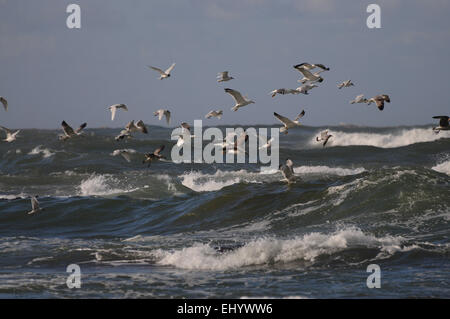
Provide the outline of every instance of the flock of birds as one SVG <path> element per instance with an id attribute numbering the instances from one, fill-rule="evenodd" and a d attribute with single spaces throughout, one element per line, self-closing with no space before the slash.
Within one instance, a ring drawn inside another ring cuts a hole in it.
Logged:
<path id="1" fill-rule="evenodd" d="M 331 69 L 322 64 L 315 64 L 303 63 L 294 66 L 295 70 L 299 71 L 303 77 L 297 81 L 303 84 L 295 89 L 282 88 L 274 90 L 269 93 L 273 99 L 276 95 L 299 94 L 308 95 L 311 90 L 318 87 L 317 83 L 321 83 L 325 80 L 320 74 Z M 222 143 L 216 144 L 222 147 L 223 153 L 228 152 L 234 154 L 245 151 L 245 144 L 250 136 L 244 131 L 234 142 L 230 143 L 237 134 L 227 136 Z M 132 133 L 139 132 L 148 135 L 148 130 L 142 119 L 140 121 L 130 121 L 114 140 L 119 141 L 132 138 Z M 359 94 L 350 104 L 360 103 L 370 105 L 374 102 L 379 110 L 383 111 L 386 103 L 391 103 L 389 95 L 381 94 L 368 99 Z M 235 112 L 255 102 L 234 89 L 226 88 L 223 90 L 234 99 L 235 105 L 230 109 Z M 293 120 L 274 112 L 274 116 L 284 125 L 280 129 L 281 133 L 288 134 L 289 129 L 301 126 L 299 120 L 305 116 L 304 110 Z M 83 123 L 80 127 L 75 130 L 63 120 L 62 125 L 63 134 L 59 135 L 59 140 L 64 141 L 82 135 L 83 130 L 87 127 L 87 123 Z M 295 182 L 294 163 L 288 158 L 285 163 L 278 168 L 288 183 Z M 166 146 L 162 145 L 156 151 L 144 155 L 143 164 L 150 166 L 153 161 L 164 160 L 163 152 Z M 441 130 L 450 130 L 450 116 L 435 116 L 434 119 L 439 119 L 439 126 L 432 128 L 437 135 Z M 151 66 L 149 68 L 159 73 L 160 80 L 169 79 L 176 64 L 174 63 L 166 70 Z M 130 163 L 131 155 L 137 151 L 130 149 L 121 149 L 113 151 L 112 156 L 121 156 Z M 3 141 L 11 143 L 17 139 L 20 130 L 14 132 L 0 125 L 0 129 L 6 133 L 6 137 Z M 128 107 L 124 104 L 115 104 L 108 108 L 111 113 L 111 120 L 114 121 L 119 110 L 128 111 Z M 161 109 L 153 113 L 161 121 L 164 117 L 170 126 L 171 114 L 169 110 Z M 325 147 L 332 136 L 327 131 L 323 131 L 315 140 Z M 43 211 L 36 197 L 31 197 L 32 210 L 27 214 L 33 214 Z M 218 73 L 217 82 L 221 83 L 233 80 L 228 71 Z M 212 110 L 204 117 L 208 119 L 215 118 L 221 119 L 223 115 L 223 110 Z M 188 133 L 191 138 L 196 137 L 191 132 L 189 123 L 182 122 L 180 126 L 183 133 Z M 338 89 L 348 88 L 355 85 L 350 79 L 338 84 Z M 270 148 L 274 138 L 268 141 L 259 136 L 263 141 L 261 148 Z M 0 100 L 6 112 L 8 109 L 8 101 L 0 95 Z M 178 135 L 177 144 L 180 148 L 184 143 L 184 135 Z M 315 68 L 319 70 L 314 72 Z"/>

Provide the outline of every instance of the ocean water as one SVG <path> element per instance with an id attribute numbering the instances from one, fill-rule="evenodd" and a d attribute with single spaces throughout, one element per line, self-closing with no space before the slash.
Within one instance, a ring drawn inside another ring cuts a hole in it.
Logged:
<path id="1" fill-rule="evenodd" d="M 261 172 L 258 164 L 175 164 L 170 161 L 155 163 L 149 168 L 142 164 L 143 154 L 166 144 L 165 156 L 170 156 L 170 129 L 151 126 L 149 136 L 139 135 L 134 140 L 115 142 L 119 129 L 91 129 L 82 137 L 65 142 L 57 141 L 57 130 L 23 130 L 15 144 L 0 143 L 0 297 L 5 298 L 380 298 L 429 297 L 450 298 L 450 132 L 433 133 L 429 127 L 372 128 L 349 126 L 299 128 L 280 138 L 280 159 L 293 159 L 298 182 L 288 186 L 278 171 Z M 65 271 L 69 264 L 78 264 L 81 270 L 81 289 L 69 289 L 65 282 L 70 274 Z M 381 272 L 381 288 L 369 289 L 366 284 L 369 264 L 379 265 Z M 325 149 L 314 140 L 322 129 L 329 129 L 333 137 Z M 131 162 L 110 155 L 115 149 L 135 149 Z M 44 211 L 35 215 L 26 214 L 31 210 L 30 196 L 37 195 Z"/>

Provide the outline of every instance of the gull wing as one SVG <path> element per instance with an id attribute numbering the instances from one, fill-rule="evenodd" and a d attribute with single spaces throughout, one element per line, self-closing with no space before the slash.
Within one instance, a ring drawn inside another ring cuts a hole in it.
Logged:
<path id="1" fill-rule="evenodd" d="M 328 71 L 331 69 L 322 64 L 314 64 L 314 66 L 320 68 L 324 71 Z"/>
<path id="2" fill-rule="evenodd" d="M 61 125 L 62 125 L 64 133 L 67 135 L 65 136 L 71 136 L 75 135 L 75 133 L 72 127 L 68 125 L 64 120 Z"/>
<path id="3" fill-rule="evenodd" d="M 36 197 L 32 197 L 31 200 L 32 210 L 35 211 L 36 211 L 40 209 L 39 202 L 38 202 Z"/>
<path id="4" fill-rule="evenodd" d="M 2 126 L 0 126 L 0 129 L 4 131 L 5 131 L 6 134 L 9 135 L 11 134 L 11 130 Z"/>
<path id="5" fill-rule="evenodd" d="M 449 116 L 435 116 L 432 118 L 436 119 L 440 119 L 439 125 L 442 127 L 448 127 L 449 125 L 449 118 L 450 120 Z"/>
<path id="6" fill-rule="evenodd" d="M 130 131 L 135 127 L 134 120 L 130 121 L 126 126 L 125 129 L 128 131 Z"/>
<path id="7" fill-rule="evenodd" d="M 171 116 L 171 112 L 167 110 L 167 111 L 164 112 L 165 116 L 166 116 L 166 120 L 168 125 L 170 124 Z"/>
<path id="8" fill-rule="evenodd" d="M 306 113 L 304 109 L 297 117 L 295 120 L 296 121 L 297 121 L 301 118 L 305 116 Z"/>
<path id="9" fill-rule="evenodd" d="M 183 123 L 182 122 L 181 127 L 189 131 L 190 132 L 191 132 L 190 129 L 191 128 L 189 124 L 185 123 Z"/>
<path id="10" fill-rule="evenodd" d="M 167 73 L 167 75 L 171 73 L 174 68 L 176 64 L 177 63 L 173 63 L 165 72 L 166 75 Z"/>
<path id="11" fill-rule="evenodd" d="M 308 70 L 302 67 L 295 67 L 295 69 L 302 73 L 304 77 L 308 79 L 309 80 L 315 79 L 317 77 L 315 76 Z"/>
<path id="12" fill-rule="evenodd" d="M 5 110 L 6 112 L 8 109 L 8 104 L 7 100 L 3 97 L 0 97 L 0 102 L 2 103 Z"/>
<path id="13" fill-rule="evenodd" d="M 287 126 L 295 126 L 295 123 L 291 120 L 283 116 L 278 114 L 279 113 L 274 112 L 274 116 L 281 122 Z"/>
<path id="14" fill-rule="evenodd" d="M 127 162 L 131 162 L 131 158 L 129 153 L 126 151 L 121 151 L 120 154 Z"/>
<path id="15" fill-rule="evenodd" d="M 162 145 L 161 147 L 154 151 L 153 155 L 159 156 L 161 152 L 163 152 L 165 148 L 165 145 Z"/>
<path id="16" fill-rule="evenodd" d="M 79 134 L 87 125 L 87 123 L 83 123 L 75 132 L 77 134 Z"/>
<path id="17" fill-rule="evenodd" d="M 142 133 L 147 134 L 148 134 L 148 131 L 143 121 L 141 119 L 140 121 L 136 123 L 136 126 Z"/>
<path id="18" fill-rule="evenodd" d="M 112 106 L 110 107 L 111 115 L 111 121 L 114 121 L 117 109 L 117 106 Z"/>
<path id="19" fill-rule="evenodd" d="M 226 87 L 225 92 L 231 95 L 237 104 L 242 104 L 246 102 L 246 101 L 243 97 L 241 93 L 237 91 L 232 89 L 227 88 Z"/>
<path id="20" fill-rule="evenodd" d="M 151 66 L 148 67 L 158 72 L 159 73 L 161 74 L 159 75 L 166 75 L 166 73 L 162 70 L 159 68 Z"/>

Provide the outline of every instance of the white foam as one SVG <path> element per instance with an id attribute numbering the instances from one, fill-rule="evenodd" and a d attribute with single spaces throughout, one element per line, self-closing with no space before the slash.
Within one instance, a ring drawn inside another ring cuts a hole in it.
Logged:
<path id="1" fill-rule="evenodd" d="M 450 175 L 450 160 L 447 160 L 431 168 L 434 170 L 441 173 L 446 173 L 444 174 Z"/>
<path id="2" fill-rule="evenodd" d="M 120 181 L 107 175 L 100 175 L 92 174 L 89 178 L 82 181 L 79 187 L 81 196 L 95 196 L 110 195 L 120 193 L 129 192 L 133 190 L 127 190 L 115 188 L 111 185 L 117 185 Z"/>
<path id="3" fill-rule="evenodd" d="M 217 191 L 223 188 L 240 182 L 242 180 L 239 178 L 234 176 L 234 172 L 230 172 L 226 173 L 219 170 L 213 175 L 208 174 L 204 174 L 200 172 L 194 171 L 184 174 L 180 177 L 184 186 L 189 188 L 197 192 L 202 192 Z M 220 178 L 222 180 L 217 180 Z"/>
<path id="4" fill-rule="evenodd" d="M 294 167 L 294 172 L 297 174 L 322 174 L 342 176 L 355 175 L 359 174 L 366 171 L 364 168 L 346 168 L 334 167 L 334 168 L 326 166 L 302 166 L 298 167 Z"/>
<path id="5" fill-rule="evenodd" d="M 179 268 L 201 270 L 221 270 L 236 269 L 247 266 L 258 265 L 264 265 L 275 263 L 302 260 L 314 262 L 317 257 L 338 252 L 351 247 L 364 247 L 377 248 L 386 253 L 398 251 L 403 238 L 387 236 L 380 238 L 363 233 L 360 229 L 354 227 L 336 231 L 332 234 L 316 233 L 311 233 L 303 236 L 299 236 L 292 239 L 260 238 L 250 242 L 244 246 L 227 253 L 221 254 L 207 244 L 197 244 L 180 250 L 168 251 L 159 249 L 154 252 L 158 264 L 174 266 Z"/>
<path id="6" fill-rule="evenodd" d="M 50 151 L 52 150 L 45 148 L 44 149 L 42 145 L 39 145 L 29 152 L 28 155 L 37 155 L 42 154 L 44 158 L 48 158 L 54 155 L 56 154 Z"/>
<path id="7" fill-rule="evenodd" d="M 442 131 L 438 134 L 435 134 L 431 129 L 419 128 L 412 129 L 405 129 L 399 130 L 394 133 L 387 133 L 383 134 L 373 133 L 348 133 L 346 132 L 329 130 L 329 134 L 333 135 L 326 147 L 335 146 L 371 146 L 383 148 L 392 148 L 401 147 L 417 143 L 430 142 L 444 138 L 450 138 L 450 131 Z M 318 132 L 313 136 L 311 138 L 309 145 L 317 147 L 322 145 L 316 141 L 316 136 L 320 136 L 320 132 Z"/>

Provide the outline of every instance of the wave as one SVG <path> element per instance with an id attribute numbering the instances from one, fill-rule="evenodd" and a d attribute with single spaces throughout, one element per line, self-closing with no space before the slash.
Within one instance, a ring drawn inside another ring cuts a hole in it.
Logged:
<path id="1" fill-rule="evenodd" d="M 119 180 L 108 175 L 100 175 L 92 174 L 90 177 L 82 181 L 79 187 L 80 195 L 85 196 L 102 196 L 115 194 L 122 193 L 126 193 L 134 191 L 136 189 L 125 189 L 115 188 L 120 182 Z"/>
<path id="2" fill-rule="evenodd" d="M 416 128 L 412 129 L 404 129 L 391 133 L 359 133 L 361 132 L 350 133 L 339 131 L 329 130 L 329 134 L 333 135 L 328 144 L 329 147 L 336 146 L 372 146 L 382 148 L 394 148 L 406 146 L 417 143 L 430 142 L 438 140 L 442 138 L 450 138 L 450 132 L 446 131 L 439 132 L 441 134 L 435 134 L 431 129 Z M 315 136 L 313 136 L 309 142 L 309 145 L 314 147 L 321 146 L 316 140 L 316 136 L 320 136 L 320 132 L 317 132 Z"/>
<path id="3" fill-rule="evenodd" d="M 256 265 L 264 265 L 276 263 L 286 263 L 300 260 L 314 262 L 319 256 L 333 254 L 351 248 L 362 248 L 379 249 L 379 256 L 391 255 L 398 251 L 404 250 L 401 245 L 404 239 L 400 237 L 387 236 L 379 238 L 369 234 L 365 234 L 362 230 L 353 227 L 340 230 L 330 234 L 318 233 L 318 232 L 296 237 L 292 239 L 260 238 L 252 241 L 237 249 L 222 254 L 208 244 L 197 244 L 180 250 L 170 251 L 159 249 L 153 252 L 158 264 L 161 265 L 193 270 L 215 270 L 220 271 Z"/>
<path id="4" fill-rule="evenodd" d="M 450 160 L 448 160 L 441 163 L 436 165 L 437 166 L 432 167 L 432 169 L 438 172 L 446 174 L 450 176 Z"/>
<path id="5" fill-rule="evenodd" d="M 40 145 L 36 147 L 29 152 L 28 155 L 36 155 L 43 154 L 41 155 L 45 158 L 48 158 L 54 156 L 55 154 L 50 150 L 46 148 L 42 148 L 44 147 L 41 145 Z"/>

